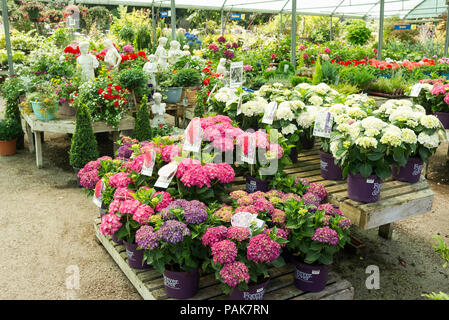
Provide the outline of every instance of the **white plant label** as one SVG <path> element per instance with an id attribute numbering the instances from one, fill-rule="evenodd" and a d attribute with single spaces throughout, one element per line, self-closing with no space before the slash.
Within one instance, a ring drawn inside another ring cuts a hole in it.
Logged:
<path id="1" fill-rule="evenodd" d="M 411 90 L 410 97 L 418 97 L 423 86 L 421 83 L 416 83 L 418 84 L 413 85 Z"/>
<path id="2" fill-rule="evenodd" d="M 168 164 L 159 169 L 158 174 L 159 176 L 154 186 L 157 187 L 167 189 L 170 183 L 173 179 L 178 168 L 178 163 L 174 162 L 172 162 Z"/>
<path id="3" fill-rule="evenodd" d="M 200 118 L 197 117 L 192 119 L 185 131 L 184 136 L 185 137 L 184 141 L 183 150 L 186 151 L 191 151 L 196 153 L 200 151 L 202 139 L 202 131 L 200 122 Z"/>
<path id="4" fill-rule="evenodd" d="M 374 179 L 367 179 L 366 182 L 367 183 L 371 184 L 374 183 Z"/>
<path id="5" fill-rule="evenodd" d="M 242 99 L 243 95 L 240 95 L 238 102 L 237 108 L 237 112 L 236 115 L 238 115 L 242 113 Z"/>
<path id="6" fill-rule="evenodd" d="M 142 166 L 141 174 L 147 176 L 152 176 L 154 166 L 156 157 L 156 153 L 154 149 L 150 149 L 152 150 L 146 152 L 144 158 L 144 162 Z"/>
<path id="7" fill-rule="evenodd" d="M 242 153 L 241 160 L 244 162 L 251 164 L 255 164 L 256 148 L 256 139 L 255 135 L 251 134 L 252 135 L 245 135 L 243 138 Z"/>
<path id="8" fill-rule="evenodd" d="M 234 226 L 244 227 L 248 229 L 252 234 L 251 226 L 255 226 L 257 228 L 263 228 L 265 224 L 265 221 L 258 219 L 256 214 L 254 214 L 247 212 L 239 212 L 235 214 L 234 214 L 231 219 L 231 225 Z"/>
<path id="9" fill-rule="evenodd" d="M 330 134 L 332 129 L 333 119 L 332 114 L 329 112 L 321 112 L 316 115 L 316 117 L 314 125 L 313 136 L 317 136 L 326 138 L 330 138 Z"/>
<path id="10" fill-rule="evenodd" d="M 101 179 L 96 183 L 95 190 L 93 198 L 93 202 L 97 207 L 101 208 L 102 204 L 103 192 L 105 188 L 105 185 L 103 179 Z"/>
<path id="11" fill-rule="evenodd" d="M 208 97 L 206 102 L 209 102 L 209 100 L 216 89 L 217 88 L 217 84 L 215 84 L 210 93 Z"/>
<path id="12" fill-rule="evenodd" d="M 241 87 L 243 84 L 243 61 L 239 61 L 237 62 L 231 62 L 230 69 L 230 88 Z"/>
<path id="13" fill-rule="evenodd" d="M 269 103 L 265 108 L 264 116 L 262 120 L 262 123 L 270 124 L 270 125 L 272 124 L 274 119 L 274 115 L 278 105 L 277 102 L 273 101 Z"/>

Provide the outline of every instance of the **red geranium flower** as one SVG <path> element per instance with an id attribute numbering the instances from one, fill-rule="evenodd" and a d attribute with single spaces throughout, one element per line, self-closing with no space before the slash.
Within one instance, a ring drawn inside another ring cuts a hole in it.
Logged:
<path id="1" fill-rule="evenodd" d="M 117 101 L 115 101 L 114 104 L 115 107 L 119 107 L 119 102 Z"/>
<path id="2" fill-rule="evenodd" d="M 121 87 L 118 85 L 117 84 L 114 88 L 118 91 L 121 90 Z"/>
<path id="3" fill-rule="evenodd" d="M 102 94 L 104 91 L 103 87 L 102 89 L 101 87 L 98 91 L 98 94 Z"/>

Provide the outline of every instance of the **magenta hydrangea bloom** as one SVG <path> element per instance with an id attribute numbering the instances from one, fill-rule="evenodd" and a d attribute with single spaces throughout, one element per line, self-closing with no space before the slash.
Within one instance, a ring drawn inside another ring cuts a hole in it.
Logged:
<path id="1" fill-rule="evenodd" d="M 130 167 L 130 169 L 137 173 L 139 173 L 141 172 L 145 157 L 145 155 L 140 155 L 136 157 L 132 160 Z"/>
<path id="2" fill-rule="evenodd" d="M 110 203 L 109 207 L 109 211 L 108 212 L 112 214 L 118 212 L 121 205 L 122 201 L 117 199 L 118 200 L 114 200 Z"/>
<path id="3" fill-rule="evenodd" d="M 224 43 L 226 40 L 224 36 L 221 36 L 216 40 L 220 43 Z"/>
<path id="4" fill-rule="evenodd" d="M 126 188 L 130 182 L 131 183 L 132 183 L 132 179 L 128 177 L 129 174 L 124 172 L 120 172 L 116 174 L 109 177 L 109 184 L 111 187 L 118 188 Z"/>
<path id="5" fill-rule="evenodd" d="M 352 223 L 350 219 L 344 218 L 346 219 L 343 219 L 339 222 L 336 224 L 343 229 L 348 229 L 351 225 Z"/>
<path id="6" fill-rule="evenodd" d="M 318 198 L 315 193 L 310 192 L 306 192 L 303 197 L 302 199 L 304 200 L 304 204 L 314 205 L 314 206 L 318 207 L 320 202 Z"/>
<path id="7" fill-rule="evenodd" d="M 230 197 L 234 200 L 236 200 L 240 198 L 241 197 L 248 195 L 249 194 L 245 191 L 241 190 L 236 190 L 238 191 L 234 191 L 230 193 Z"/>
<path id="8" fill-rule="evenodd" d="M 179 221 L 173 220 L 167 220 L 158 231 L 158 239 L 163 240 L 169 243 L 176 244 L 182 242 L 185 236 L 190 236 L 190 231 L 187 226 L 187 225 Z"/>
<path id="9" fill-rule="evenodd" d="M 236 226 L 232 226 L 228 228 L 227 238 L 238 241 L 239 242 L 246 240 L 250 235 L 250 232 L 248 228 Z"/>
<path id="10" fill-rule="evenodd" d="M 247 258 L 257 263 L 267 263 L 275 260 L 279 257 L 280 253 L 281 247 L 277 242 L 272 240 L 267 234 L 263 233 L 258 235 L 251 238 L 248 245 L 247 250 Z"/>
<path id="11" fill-rule="evenodd" d="M 140 225 L 146 224 L 146 221 L 154 214 L 154 210 L 150 206 L 143 204 L 141 204 L 136 210 L 134 214 L 133 215 L 133 220 L 137 221 Z"/>
<path id="12" fill-rule="evenodd" d="M 223 240 L 213 244 L 211 247 L 212 257 L 213 255 L 213 260 L 215 264 L 226 264 L 231 263 L 236 260 L 235 259 L 237 256 L 237 248 L 234 242 L 233 242 L 229 240 Z"/>
<path id="13" fill-rule="evenodd" d="M 185 173 L 186 171 L 190 170 L 194 167 L 201 167 L 201 162 L 198 160 L 189 158 L 185 158 L 179 163 L 178 168 L 176 174 L 176 175 L 178 178 L 182 177 Z"/>
<path id="14" fill-rule="evenodd" d="M 185 186 L 190 187 L 196 186 L 200 188 L 206 186 L 211 189 L 211 182 L 207 174 L 204 170 L 202 166 L 201 165 L 199 166 L 195 166 L 185 171 L 180 180 Z"/>
<path id="15" fill-rule="evenodd" d="M 175 157 L 177 157 L 181 155 L 181 148 L 175 145 L 167 145 L 162 148 L 161 155 L 163 161 L 168 163 L 172 161 Z"/>
<path id="16" fill-rule="evenodd" d="M 326 204 L 320 204 L 317 209 L 318 210 L 322 210 L 328 215 L 334 216 L 334 209 L 333 205 L 329 203 L 324 203 Z"/>
<path id="17" fill-rule="evenodd" d="M 153 198 L 161 194 L 162 194 L 162 201 L 157 204 L 155 209 L 156 209 L 157 213 L 161 211 L 169 205 L 174 199 L 172 198 L 171 197 L 170 193 L 162 191 L 159 191 L 154 194 Z"/>
<path id="18" fill-rule="evenodd" d="M 118 231 L 118 229 L 123 225 L 120 221 L 120 217 L 114 214 L 104 214 L 101 220 L 100 228 L 100 232 L 105 236 L 112 235 Z"/>
<path id="19" fill-rule="evenodd" d="M 202 243 L 207 246 L 211 246 L 215 243 L 226 239 L 227 235 L 227 228 L 224 226 L 219 226 L 215 227 L 212 227 L 208 228 L 202 238 Z"/>
<path id="20" fill-rule="evenodd" d="M 307 192 L 311 192 L 315 194 L 320 202 L 324 200 L 326 198 L 327 194 L 327 192 L 324 185 L 322 183 L 316 182 L 315 183 L 311 183 L 308 189 L 307 188 Z"/>
<path id="21" fill-rule="evenodd" d="M 338 233 L 334 230 L 328 227 L 329 226 L 324 226 L 326 227 L 317 228 L 312 238 L 313 241 L 316 241 L 322 243 L 326 243 L 332 245 L 337 245 L 339 240 L 338 237 Z"/>
<path id="22" fill-rule="evenodd" d="M 219 169 L 217 178 L 219 182 L 223 184 L 232 182 L 233 181 L 234 181 L 235 176 L 235 172 L 234 170 L 229 164 L 225 163 L 219 163 L 221 164 L 217 164 L 217 165 Z"/>
<path id="23" fill-rule="evenodd" d="M 249 206 L 244 206 L 238 207 L 235 209 L 235 213 L 242 212 L 248 212 L 253 214 L 257 214 L 257 216 L 259 212 L 258 210 L 255 206 L 251 205 Z"/>
<path id="24" fill-rule="evenodd" d="M 124 46 L 123 45 L 122 50 L 129 53 L 133 53 L 134 51 L 134 49 L 132 45 L 128 44 Z"/>
<path id="25" fill-rule="evenodd" d="M 274 211 L 274 207 L 272 203 L 264 198 L 261 198 L 256 200 L 255 199 L 254 206 L 258 211 L 262 212 L 266 211 L 267 213 L 271 215 Z"/>
<path id="26" fill-rule="evenodd" d="M 114 193 L 114 200 L 130 200 L 134 199 L 132 195 L 135 193 L 133 190 L 130 190 L 125 187 L 120 187 L 122 188 L 117 188 Z"/>
<path id="27" fill-rule="evenodd" d="M 220 271 L 220 275 L 223 279 L 225 283 L 231 287 L 236 287 L 240 283 L 248 283 L 250 278 L 248 267 L 244 264 L 235 260 L 234 262 L 225 265 Z"/>
<path id="28" fill-rule="evenodd" d="M 159 243 L 158 238 L 158 234 L 154 231 L 152 227 L 147 225 L 143 225 L 140 229 L 136 231 L 136 235 L 135 236 L 136 242 L 139 248 L 152 250 L 156 248 L 157 247 Z"/>
<path id="29" fill-rule="evenodd" d="M 87 189 L 91 189 L 91 190 L 95 189 L 96 184 L 100 179 L 98 176 L 98 171 L 97 169 L 93 169 L 84 173 L 81 177 L 80 181 L 80 185 Z"/>
<path id="30" fill-rule="evenodd" d="M 133 214 L 135 213 L 137 209 L 141 204 L 138 200 L 126 200 L 122 202 L 119 209 L 119 213 L 124 214 Z"/>

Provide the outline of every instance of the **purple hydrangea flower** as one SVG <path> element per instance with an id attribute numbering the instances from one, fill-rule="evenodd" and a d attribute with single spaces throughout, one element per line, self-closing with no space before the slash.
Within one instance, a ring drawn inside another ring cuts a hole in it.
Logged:
<path id="1" fill-rule="evenodd" d="M 117 153 L 117 157 L 120 158 L 129 159 L 131 156 L 133 152 L 131 148 L 132 144 L 130 143 L 124 143 L 123 145 L 119 147 Z"/>
<path id="2" fill-rule="evenodd" d="M 350 219 L 344 218 L 346 219 L 342 219 L 340 222 L 339 221 L 337 225 L 343 229 L 346 229 L 350 227 L 352 223 Z"/>
<path id="3" fill-rule="evenodd" d="M 156 248 L 158 245 L 158 234 L 154 231 L 152 227 L 147 225 L 143 225 L 139 230 L 137 230 L 135 238 L 139 248 L 152 250 Z"/>
<path id="4" fill-rule="evenodd" d="M 187 226 L 187 225 L 181 222 L 174 220 L 167 220 L 158 231 L 158 236 L 159 240 L 163 240 L 169 243 L 176 244 L 183 241 L 185 236 L 190 236 L 190 231 Z"/>
<path id="5" fill-rule="evenodd" d="M 339 240 L 337 232 L 327 226 L 324 227 L 316 229 L 314 234 L 312 238 L 313 241 L 316 241 L 322 243 L 326 243 L 332 245 L 337 245 Z"/>
<path id="6" fill-rule="evenodd" d="M 317 207 L 319 206 L 320 202 L 318 198 L 314 193 L 310 192 L 306 192 L 303 197 L 302 199 L 304 200 L 304 204 L 308 204 L 313 205 Z"/>

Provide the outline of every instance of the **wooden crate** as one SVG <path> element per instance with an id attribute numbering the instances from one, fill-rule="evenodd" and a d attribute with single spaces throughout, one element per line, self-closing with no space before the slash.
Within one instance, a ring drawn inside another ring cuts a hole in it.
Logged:
<path id="1" fill-rule="evenodd" d="M 328 282 L 325 289 L 319 293 L 304 292 L 296 288 L 293 283 L 293 267 L 290 263 L 281 268 L 271 268 L 269 271 L 271 277 L 265 297 L 266 300 L 285 300 L 289 299 L 296 300 L 352 300 L 354 295 L 354 290 L 350 282 L 342 279 L 334 272 L 330 273 Z M 165 293 L 163 276 L 159 272 L 154 269 L 144 270 L 137 270 L 130 267 L 127 262 L 126 248 L 122 245 L 117 245 L 110 237 L 106 237 L 101 234 L 99 229 L 100 219 L 95 219 L 94 224 L 94 228 L 96 237 L 120 268 L 142 297 L 145 300 L 163 300 L 168 299 Z M 201 275 L 199 286 L 199 292 L 190 300 L 226 300 L 227 296 L 222 293 L 221 285 L 213 273 Z"/>

